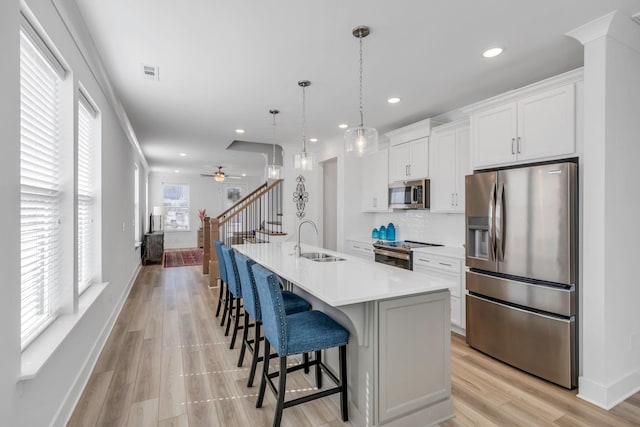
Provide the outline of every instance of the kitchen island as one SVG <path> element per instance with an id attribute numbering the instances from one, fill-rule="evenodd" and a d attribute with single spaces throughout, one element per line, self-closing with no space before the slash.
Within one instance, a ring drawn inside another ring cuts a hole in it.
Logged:
<path id="1" fill-rule="evenodd" d="M 295 256 L 294 244 L 290 242 L 277 243 L 233 245 L 236 250 L 279 275 L 312 304 L 314 309 L 325 312 L 349 330 L 351 335 L 348 347 L 348 378 L 350 421 L 354 426 L 421 426 L 432 425 L 453 417 L 453 405 L 451 396 L 450 363 L 449 283 L 433 276 L 406 270 L 303 244 L 303 252 L 320 252 L 338 257 L 344 260 L 322 262 Z M 325 358 L 334 368 L 337 363 L 337 355 L 330 350 Z"/>

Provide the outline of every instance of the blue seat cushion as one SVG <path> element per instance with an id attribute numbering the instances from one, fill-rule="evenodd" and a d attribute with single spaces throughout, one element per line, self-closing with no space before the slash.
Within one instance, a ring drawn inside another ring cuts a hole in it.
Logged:
<path id="1" fill-rule="evenodd" d="M 334 320 L 320 311 L 312 310 L 293 314 L 286 316 L 287 330 L 287 337 L 286 354 L 281 354 L 282 349 L 276 345 L 274 348 L 278 352 L 279 356 L 298 354 L 330 348 L 348 344 L 349 332 Z"/>
<path id="2" fill-rule="evenodd" d="M 311 304 L 307 301 L 301 297 L 290 291 L 282 291 L 282 296 L 286 314 L 289 315 L 306 311 L 309 311 L 311 308 Z"/>

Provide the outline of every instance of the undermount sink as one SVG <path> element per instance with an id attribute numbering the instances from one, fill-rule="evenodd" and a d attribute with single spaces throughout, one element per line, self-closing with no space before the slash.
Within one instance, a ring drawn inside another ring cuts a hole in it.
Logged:
<path id="1" fill-rule="evenodd" d="M 301 257 L 314 261 L 319 262 L 328 262 L 339 261 L 343 261 L 346 259 L 332 255 L 324 253 L 318 252 L 308 252 L 303 254 L 302 252 Z"/>

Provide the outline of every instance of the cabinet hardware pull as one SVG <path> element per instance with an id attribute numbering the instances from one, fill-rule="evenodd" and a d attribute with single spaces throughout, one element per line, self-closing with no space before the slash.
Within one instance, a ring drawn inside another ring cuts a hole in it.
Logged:
<path id="1" fill-rule="evenodd" d="M 514 148 L 515 138 L 512 138 L 511 141 L 511 151 L 512 155 L 515 155 L 516 154 Z"/>
<path id="2" fill-rule="evenodd" d="M 438 263 L 441 265 L 450 267 L 453 265 L 451 264 L 441 262 Z"/>
<path id="3" fill-rule="evenodd" d="M 455 206 L 454 203 L 454 193 L 451 193 L 452 197 L 451 204 L 451 206 Z"/>
<path id="4" fill-rule="evenodd" d="M 427 259 L 418 258 L 419 261 L 421 261 L 429 263 L 432 261 Z"/>
<path id="5" fill-rule="evenodd" d="M 520 154 L 521 152 L 521 137 L 518 137 L 517 140 L 517 153 Z"/>
<path id="6" fill-rule="evenodd" d="M 405 166 L 405 176 L 408 176 L 409 175 L 408 168 L 410 166 L 406 165 Z"/>
<path id="7" fill-rule="evenodd" d="M 458 206 L 458 193 L 455 193 L 455 206 Z"/>

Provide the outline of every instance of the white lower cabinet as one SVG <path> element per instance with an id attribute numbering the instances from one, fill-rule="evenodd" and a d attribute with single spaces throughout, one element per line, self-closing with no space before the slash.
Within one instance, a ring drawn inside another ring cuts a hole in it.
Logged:
<path id="1" fill-rule="evenodd" d="M 346 240 L 347 252 L 353 255 L 366 259 L 373 261 L 374 257 L 373 246 L 371 242 L 360 241 L 352 240 Z"/>
<path id="2" fill-rule="evenodd" d="M 422 272 L 431 276 L 436 277 L 449 284 L 451 299 L 450 303 L 451 307 L 450 313 L 451 317 L 452 330 L 459 333 L 464 334 L 466 326 L 464 293 L 465 287 L 462 262 L 460 259 L 436 255 L 414 252 L 414 271 Z"/>

